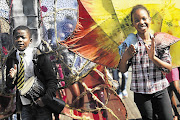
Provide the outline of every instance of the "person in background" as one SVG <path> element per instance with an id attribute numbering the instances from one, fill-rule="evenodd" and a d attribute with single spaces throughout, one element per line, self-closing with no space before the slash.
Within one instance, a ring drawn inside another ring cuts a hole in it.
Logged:
<path id="1" fill-rule="evenodd" d="M 122 81 L 120 84 L 119 71 L 118 69 L 112 69 L 112 71 L 113 79 L 118 81 L 119 86 L 117 90 L 117 93 L 121 99 L 124 98 L 128 97 L 128 92 L 127 94 L 126 86 L 128 78 L 128 72 L 122 73 L 121 72 L 122 77 Z"/>
<path id="2" fill-rule="evenodd" d="M 130 35 L 133 35 L 136 39 L 137 40 L 135 44 L 132 44 L 126 49 L 121 57 L 119 64 L 119 68 L 120 72 L 126 72 L 131 65 L 132 69 L 132 75 L 130 88 L 134 93 L 134 101 L 136 104 L 141 114 L 143 120 L 152 120 L 156 119 L 165 120 L 173 120 L 173 117 L 171 104 L 167 89 L 169 85 L 165 75 L 162 73 L 167 73 L 171 71 L 172 67 L 171 62 L 171 57 L 169 51 L 170 47 L 167 47 L 158 51 L 154 48 L 156 47 L 155 42 L 154 36 L 151 34 L 149 28 L 150 28 L 151 20 L 150 14 L 146 7 L 142 5 L 137 5 L 132 8 L 131 15 L 131 20 L 132 24 L 135 28 L 137 30 L 137 34 L 136 35 L 131 33 Z M 121 45 L 127 46 L 126 39 Z M 128 34 L 128 38 L 131 37 Z M 131 41 L 133 40 L 132 38 Z"/>
<path id="3" fill-rule="evenodd" d="M 173 68 L 171 72 L 168 74 L 166 74 L 166 77 L 168 81 L 170 84 L 170 86 L 168 88 L 169 94 L 171 101 L 172 106 L 174 113 L 174 120 L 178 120 L 179 118 L 179 113 L 178 111 L 175 97 L 173 93 L 174 92 L 179 102 L 180 102 L 180 95 L 179 80 L 179 72 L 178 68 Z"/>

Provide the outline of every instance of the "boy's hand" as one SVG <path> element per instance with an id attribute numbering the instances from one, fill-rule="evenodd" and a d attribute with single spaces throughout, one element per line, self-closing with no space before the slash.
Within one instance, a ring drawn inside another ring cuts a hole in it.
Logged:
<path id="1" fill-rule="evenodd" d="M 148 45 L 145 45 L 146 49 L 147 52 L 150 59 L 153 60 L 155 56 L 155 41 L 154 37 L 152 38 L 151 39 L 151 47 L 149 49 Z"/>
<path id="2" fill-rule="evenodd" d="M 125 60 L 128 60 L 132 58 L 136 53 L 136 51 L 134 45 L 131 44 L 125 51 L 123 57 L 127 59 Z"/>
<path id="3" fill-rule="evenodd" d="M 41 107 L 44 107 L 45 106 L 41 98 L 39 98 L 34 102 L 37 102 L 35 103 Z"/>
<path id="4" fill-rule="evenodd" d="M 9 72 L 9 76 L 12 78 L 14 78 L 16 76 L 17 72 L 17 65 L 15 63 L 14 68 L 11 68 Z"/>

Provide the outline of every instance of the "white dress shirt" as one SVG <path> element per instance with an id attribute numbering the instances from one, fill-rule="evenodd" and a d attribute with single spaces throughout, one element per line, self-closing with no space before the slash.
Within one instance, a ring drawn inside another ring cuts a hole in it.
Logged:
<path id="1" fill-rule="evenodd" d="M 33 61 L 33 54 L 34 50 L 33 52 L 34 49 L 31 47 L 26 48 L 23 52 L 23 53 L 25 53 L 24 57 L 23 58 L 24 65 L 25 77 L 24 82 L 25 82 L 31 77 L 34 75 L 34 65 L 32 59 Z M 31 103 L 31 101 L 23 96 L 20 96 L 21 100 L 23 105 L 27 105 Z M 16 54 L 17 58 L 18 62 L 19 60 L 18 69 L 20 66 L 20 58 L 19 53 L 22 51 L 17 50 Z"/>

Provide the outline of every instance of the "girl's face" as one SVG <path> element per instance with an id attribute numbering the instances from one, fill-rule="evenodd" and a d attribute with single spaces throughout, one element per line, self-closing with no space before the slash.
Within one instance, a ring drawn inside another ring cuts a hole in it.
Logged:
<path id="1" fill-rule="evenodd" d="M 151 19 L 146 10 L 142 9 L 138 9 L 133 13 L 132 18 L 134 28 L 135 27 L 139 34 L 143 34 L 147 32 L 149 28 L 151 21 Z"/>

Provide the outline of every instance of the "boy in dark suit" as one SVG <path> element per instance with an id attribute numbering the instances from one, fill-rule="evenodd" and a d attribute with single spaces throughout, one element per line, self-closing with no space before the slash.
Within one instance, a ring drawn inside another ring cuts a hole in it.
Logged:
<path id="1" fill-rule="evenodd" d="M 50 109 L 49 110 L 48 105 L 52 100 L 54 96 L 55 98 L 57 87 L 57 82 L 55 73 L 53 69 L 52 64 L 47 54 L 36 54 L 39 53 L 37 48 L 32 47 L 28 46 L 32 43 L 31 33 L 30 29 L 26 26 L 18 26 L 13 32 L 13 39 L 14 45 L 16 48 L 8 57 L 6 63 L 7 68 L 6 71 L 6 85 L 8 89 L 13 89 L 16 85 L 17 93 L 17 108 L 20 108 L 22 120 L 51 120 L 52 118 L 52 113 Z M 38 98 L 34 101 L 21 95 L 20 94 L 25 82 L 30 78 L 33 76 L 37 76 L 38 80 L 40 80 L 44 86 L 45 90 L 45 93 Z"/>

